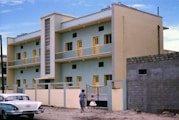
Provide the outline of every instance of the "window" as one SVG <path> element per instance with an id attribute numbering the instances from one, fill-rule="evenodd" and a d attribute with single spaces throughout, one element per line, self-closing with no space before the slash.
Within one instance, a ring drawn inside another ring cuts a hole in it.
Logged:
<path id="1" fill-rule="evenodd" d="M 76 67 L 76 64 L 73 64 L 72 67 L 72 69 L 76 69 L 77 65 Z"/>
<path id="2" fill-rule="evenodd" d="M 106 80 L 112 80 L 112 75 L 105 75 Z"/>
<path id="3" fill-rule="evenodd" d="M 36 72 L 39 72 L 39 69 L 36 69 Z"/>
<path id="4" fill-rule="evenodd" d="M 3 67 L 6 68 L 6 63 L 5 64 L 4 62 Z"/>
<path id="5" fill-rule="evenodd" d="M 23 70 L 21 70 L 20 73 L 23 74 Z"/>
<path id="6" fill-rule="evenodd" d="M 111 34 L 105 34 L 104 37 L 104 44 L 108 44 L 112 43 L 111 36 Z"/>
<path id="7" fill-rule="evenodd" d="M 20 80 L 16 80 L 16 84 L 19 88 L 21 84 L 21 81 Z"/>
<path id="8" fill-rule="evenodd" d="M 4 97 L 2 96 L 0 96 L 0 102 L 4 100 Z"/>
<path id="9" fill-rule="evenodd" d="M 99 67 L 103 67 L 104 66 L 104 62 L 99 62 L 98 65 Z"/>
<path id="10" fill-rule="evenodd" d="M 18 53 L 16 55 L 16 60 L 20 60 L 21 59 L 21 55 L 22 54 Z"/>
<path id="11" fill-rule="evenodd" d="M 104 30 L 104 26 L 99 26 L 98 29 L 98 31 L 103 31 Z"/>
<path id="12" fill-rule="evenodd" d="M 38 42 L 37 40 L 36 45 L 39 45 L 39 41 Z"/>
<path id="13" fill-rule="evenodd" d="M 51 62 L 49 58 L 50 58 L 50 50 L 51 52 L 50 45 L 50 34 L 51 36 L 50 32 L 51 34 L 50 27 L 50 18 L 46 19 L 45 20 L 45 74 L 50 74 L 50 62 Z"/>
<path id="14" fill-rule="evenodd" d="M 73 33 L 72 36 L 73 38 L 77 37 L 77 33 Z"/>
<path id="15" fill-rule="evenodd" d="M 71 84 L 72 80 L 72 77 L 66 77 L 66 81 L 68 85 L 66 86 L 72 86 L 72 82 Z M 69 82 L 69 83 L 68 84 L 68 82 Z"/>
<path id="16" fill-rule="evenodd" d="M 112 75 L 110 74 L 106 75 L 104 77 L 104 85 L 106 86 L 107 85 L 107 81 L 110 80 L 112 80 Z"/>
<path id="17" fill-rule="evenodd" d="M 21 45 L 21 49 L 23 49 L 23 45 Z"/>
<path id="18" fill-rule="evenodd" d="M 138 73 L 141 74 L 147 74 L 147 69 L 139 69 Z"/>
<path id="19" fill-rule="evenodd" d="M 1 73 L 6 74 L 6 68 L 1 69 L 4 71 Z"/>
<path id="20" fill-rule="evenodd" d="M 66 43 L 66 51 L 71 51 L 72 49 L 72 42 L 68 42 L 70 43 Z"/>

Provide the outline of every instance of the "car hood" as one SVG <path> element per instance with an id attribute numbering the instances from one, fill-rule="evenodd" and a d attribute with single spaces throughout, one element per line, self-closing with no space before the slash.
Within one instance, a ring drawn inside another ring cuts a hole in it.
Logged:
<path id="1" fill-rule="evenodd" d="M 27 111 L 31 111 L 38 110 L 38 109 L 41 105 L 43 103 L 36 101 L 22 101 L 18 100 L 20 101 L 11 101 L 5 102 L 11 104 L 15 106 L 20 110 Z"/>

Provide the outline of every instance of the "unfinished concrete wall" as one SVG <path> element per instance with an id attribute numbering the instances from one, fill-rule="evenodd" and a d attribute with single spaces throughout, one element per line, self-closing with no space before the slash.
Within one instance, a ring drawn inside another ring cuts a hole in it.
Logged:
<path id="1" fill-rule="evenodd" d="M 127 108 L 130 109 L 139 109 L 146 112 L 159 112 L 159 110 L 166 108 L 179 108 L 179 53 L 169 53 L 167 54 L 158 55 L 139 57 L 135 58 L 135 57 L 127 59 Z"/>

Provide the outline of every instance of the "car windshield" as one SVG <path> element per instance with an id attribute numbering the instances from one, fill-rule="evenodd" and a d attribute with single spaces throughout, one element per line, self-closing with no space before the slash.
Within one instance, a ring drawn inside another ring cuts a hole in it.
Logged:
<path id="1" fill-rule="evenodd" d="M 29 97 L 27 96 L 8 96 L 5 100 L 5 101 L 9 101 L 22 100 L 29 100 Z"/>

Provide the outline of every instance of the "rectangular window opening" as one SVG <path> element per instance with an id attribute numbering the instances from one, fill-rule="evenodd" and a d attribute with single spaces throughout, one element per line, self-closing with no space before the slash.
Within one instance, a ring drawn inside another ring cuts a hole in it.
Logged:
<path id="1" fill-rule="evenodd" d="M 104 26 L 99 26 L 98 29 L 98 31 L 103 31 L 104 30 Z"/>
<path id="2" fill-rule="evenodd" d="M 72 86 L 72 82 L 71 84 L 72 80 L 72 77 L 66 77 L 67 86 Z"/>
<path id="3" fill-rule="evenodd" d="M 66 51 L 71 51 L 72 49 L 72 42 L 68 42 L 70 43 L 66 43 Z"/>
<path id="4" fill-rule="evenodd" d="M 138 74 L 147 74 L 147 69 L 139 69 Z"/>
<path id="5" fill-rule="evenodd" d="M 16 60 L 20 60 L 21 58 L 21 53 L 17 53 L 16 56 Z"/>
<path id="6" fill-rule="evenodd" d="M 36 72 L 39 72 L 39 69 L 36 69 Z"/>
<path id="7" fill-rule="evenodd" d="M 21 45 L 21 49 L 23 49 L 23 45 Z"/>
<path id="8" fill-rule="evenodd" d="M 73 33 L 72 36 L 73 38 L 77 37 L 77 33 Z"/>
<path id="9" fill-rule="evenodd" d="M 98 65 L 99 67 L 103 67 L 104 66 L 104 62 L 99 62 Z"/>
<path id="10" fill-rule="evenodd" d="M 110 80 L 112 80 L 112 75 L 110 74 L 108 74 L 104 76 L 104 85 L 106 86 L 107 85 L 107 81 Z"/>
<path id="11" fill-rule="evenodd" d="M 76 64 L 73 64 L 72 67 L 72 69 L 76 69 L 77 65 L 76 67 Z"/>
<path id="12" fill-rule="evenodd" d="M 39 45 L 39 41 L 38 42 L 37 40 L 36 45 Z"/>
<path id="13" fill-rule="evenodd" d="M 112 42 L 111 34 L 105 34 L 104 37 L 104 44 L 111 44 Z"/>

